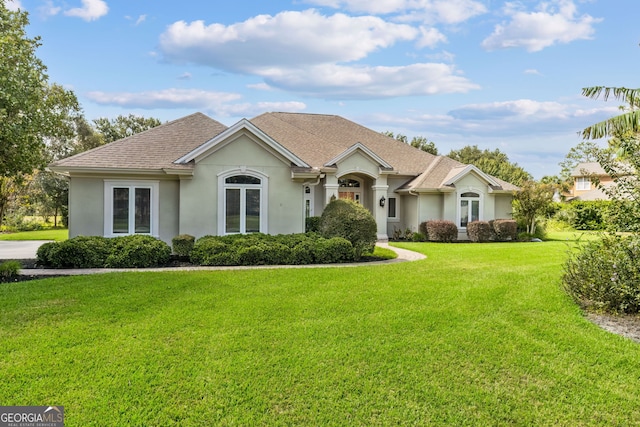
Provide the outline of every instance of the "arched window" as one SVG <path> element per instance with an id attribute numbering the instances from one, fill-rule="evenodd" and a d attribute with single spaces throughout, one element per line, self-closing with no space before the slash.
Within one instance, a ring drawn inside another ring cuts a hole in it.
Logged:
<path id="1" fill-rule="evenodd" d="M 266 177 L 261 177 L 256 174 L 245 173 L 235 174 L 228 174 L 221 179 L 222 183 L 222 208 L 220 213 L 222 221 L 221 227 L 224 234 L 266 232 L 266 220 L 265 208 L 263 200 L 266 184 Z"/>
<path id="2" fill-rule="evenodd" d="M 466 228 L 469 222 L 478 221 L 480 218 L 480 194 L 473 192 L 465 192 L 460 195 L 459 210 L 459 227 Z"/>

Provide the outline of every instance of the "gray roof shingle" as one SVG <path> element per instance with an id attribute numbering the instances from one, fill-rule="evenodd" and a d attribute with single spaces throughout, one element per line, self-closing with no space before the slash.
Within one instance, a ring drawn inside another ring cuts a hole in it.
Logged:
<path id="1" fill-rule="evenodd" d="M 226 126 L 201 113 L 196 113 L 161 125 L 143 132 L 134 135 L 58 161 L 51 164 L 51 168 L 72 168 L 127 169 L 150 170 L 175 169 L 190 169 L 194 165 L 176 165 L 174 161 L 208 141 L 213 137 L 225 130 Z"/>
<path id="2" fill-rule="evenodd" d="M 454 170 L 462 171 L 466 165 L 444 156 L 436 156 L 336 115 L 273 112 L 260 115 L 250 120 L 251 123 L 313 168 L 319 169 L 359 142 L 393 167 L 394 172 L 412 178 L 402 187 L 408 189 L 440 189 Z M 177 160 L 193 151 L 226 130 L 226 126 L 200 113 L 195 113 L 126 138 L 53 163 L 49 166 L 54 170 L 111 170 L 115 169 L 149 171 L 193 169 L 194 163 L 178 164 Z M 497 179 L 503 190 L 517 190 L 515 186 Z"/>

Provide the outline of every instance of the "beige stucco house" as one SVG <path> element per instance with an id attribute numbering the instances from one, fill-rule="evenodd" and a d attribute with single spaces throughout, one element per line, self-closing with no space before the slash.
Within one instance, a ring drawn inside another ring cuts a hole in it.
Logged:
<path id="1" fill-rule="evenodd" d="M 69 177 L 69 234 L 114 236 L 136 233 L 150 234 L 168 242 L 180 233 L 197 236 L 258 232 L 273 234 L 304 233 L 306 216 L 319 216 L 332 197 L 352 199 L 366 207 L 376 219 L 379 239 L 385 240 L 397 230 L 417 230 L 421 222 L 433 219 L 452 220 L 458 225 L 461 239 L 466 239 L 466 225 L 468 221 L 512 218 L 511 200 L 515 186 L 484 173 L 474 166 L 462 164 L 444 156 L 435 156 L 338 116 L 294 113 L 266 113 L 249 120 L 244 119 L 228 127 L 198 112 L 141 133 L 53 163 L 49 169 Z"/>
<path id="2" fill-rule="evenodd" d="M 586 201 L 601 200 L 609 200 L 610 198 L 600 187 L 592 182 L 596 179 L 601 187 L 609 187 L 614 184 L 612 179 L 598 162 L 584 162 L 577 165 L 572 171 L 571 176 L 573 179 L 573 185 L 567 196 L 567 200 L 582 200 Z"/>

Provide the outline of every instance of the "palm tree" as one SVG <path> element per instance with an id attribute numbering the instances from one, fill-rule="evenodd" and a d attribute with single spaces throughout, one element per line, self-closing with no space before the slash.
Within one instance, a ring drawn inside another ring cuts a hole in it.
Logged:
<path id="1" fill-rule="evenodd" d="M 606 101 L 612 94 L 615 99 L 624 101 L 629 106 L 624 113 L 585 128 L 582 132 L 583 139 L 599 139 L 608 136 L 614 136 L 628 133 L 637 134 L 640 130 L 640 93 L 640 89 L 632 89 L 621 87 L 612 87 L 596 86 L 582 89 L 582 95 L 593 99 L 597 99 L 601 97 Z"/>

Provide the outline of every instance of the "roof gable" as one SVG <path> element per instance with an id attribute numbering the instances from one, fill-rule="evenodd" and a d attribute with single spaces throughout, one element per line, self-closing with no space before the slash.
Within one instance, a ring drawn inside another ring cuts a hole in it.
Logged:
<path id="1" fill-rule="evenodd" d="M 308 164 L 268 135 L 254 125 L 246 119 L 243 119 L 238 122 L 205 143 L 176 160 L 175 164 L 185 164 L 194 161 L 204 156 L 206 156 L 220 146 L 224 145 L 231 137 L 243 131 L 249 132 L 256 136 L 279 155 L 291 162 L 294 166 L 306 168 L 310 167 Z"/>
<path id="2" fill-rule="evenodd" d="M 452 169 L 443 182 L 442 185 L 447 186 L 453 185 L 460 180 L 471 173 L 473 173 L 483 180 L 489 185 L 495 186 L 499 186 L 496 180 L 491 176 L 482 172 L 479 168 L 474 165 L 468 165 Z"/>
<path id="3" fill-rule="evenodd" d="M 362 143 L 358 142 L 332 159 L 326 162 L 324 165 L 329 167 L 334 165 L 342 161 L 350 156 L 357 151 L 361 152 L 371 159 L 375 163 L 376 163 L 381 167 L 387 169 L 393 169 L 393 167 L 375 153 L 365 146 Z"/>

